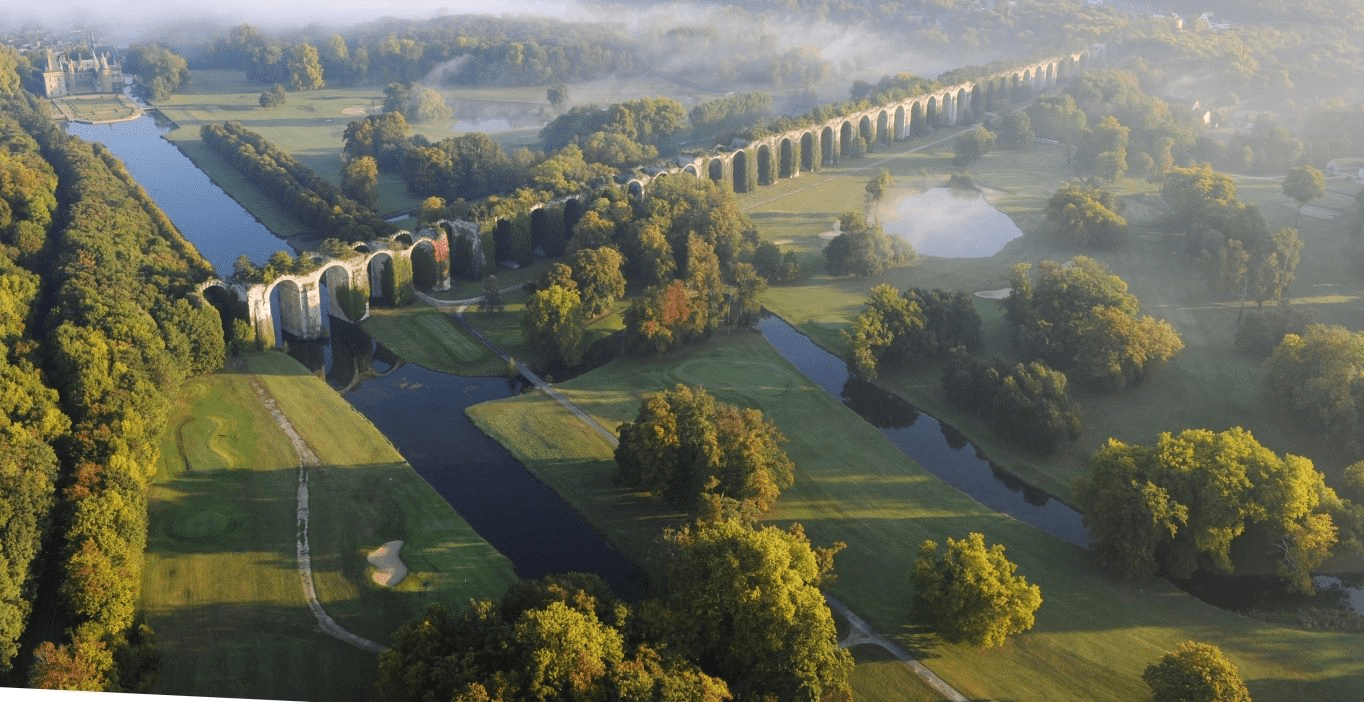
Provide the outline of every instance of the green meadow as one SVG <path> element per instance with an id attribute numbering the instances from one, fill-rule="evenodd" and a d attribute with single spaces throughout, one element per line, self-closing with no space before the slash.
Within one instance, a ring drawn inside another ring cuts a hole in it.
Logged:
<path id="1" fill-rule="evenodd" d="M 803 377 L 754 332 L 721 336 L 666 360 L 620 359 L 556 387 L 608 428 L 633 417 L 644 395 L 680 383 L 704 385 L 721 400 L 763 410 L 789 438 L 787 449 L 797 465 L 796 485 L 784 494 L 769 518 L 776 523 L 800 522 L 815 544 L 847 543 L 837 560 L 838 578 L 830 590 L 882 632 L 924 655 L 925 663 L 972 699 L 1067 700 L 1131 700 L 1147 694 L 1140 671 L 1182 639 L 1216 642 L 1239 664 L 1256 700 L 1351 699 L 1364 695 L 1364 667 L 1358 636 L 1308 632 L 1268 625 L 1209 606 L 1158 579 L 1136 584 L 1116 582 L 1094 564 L 1088 553 L 980 505 L 911 462 L 866 422 Z M 647 564 L 658 531 L 682 518 L 647 495 L 615 487 L 611 447 L 543 394 L 532 394 L 470 407 L 468 413 L 483 430 L 499 440 L 629 556 Z M 909 574 L 918 543 L 927 538 L 960 537 L 970 531 L 982 531 L 991 543 L 1002 543 L 1023 574 L 1041 586 L 1044 600 L 1035 629 L 992 651 L 945 645 L 908 624 Z M 858 688 L 884 689 L 888 669 L 875 663 L 858 671 Z"/>
<path id="2" fill-rule="evenodd" d="M 255 394 L 252 383 L 257 381 L 277 402 L 323 465 L 309 470 L 311 555 L 318 597 L 329 616 L 354 633 L 385 644 L 394 629 L 435 601 L 462 608 L 470 598 L 498 598 L 515 577 L 511 564 L 484 541 L 403 460 L 382 435 L 328 386 L 284 354 L 268 353 L 246 358 L 246 370 L 224 372 L 188 381 L 171 417 L 149 499 L 150 526 L 142 601 L 157 638 L 163 662 L 155 693 L 295 699 L 376 699 L 377 659 L 323 634 L 303 598 L 295 550 L 298 461 L 289 442 Z M 410 575 L 394 588 L 375 585 L 366 555 L 386 541 L 405 540 L 400 556 Z"/>
<path id="3" fill-rule="evenodd" d="M 1184 339 L 1185 349 L 1144 384 L 1112 393 L 1072 385 L 1072 393 L 1083 409 L 1083 437 L 1048 456 L 1034 454 L 995 439 L 983 422 L 953 407 L 939 389 L 940 364 L 928 363 L 912 368 L 883 370 L 880 383 L 967 433 L 987 454 L 1023 478 L 1063 498 L 1069 498 L 1072 479 L 1087 469 L 1088 456 L 1109 437 L 1149 444 L 1159 432 L 1204 427 L 1220 430 L 1239 425 L 1250 429 L 1260 441 L 1275 450 L 1309 456 L 1331 480 L 1353 458 L 1339 454 L 1309 425 L 1283 408 L 1263 387 L 1262 361 L 1237 350 L 1232 342 L 1241 302 L 1213 297 L 1200 267 L 1176 253 L 1159 224 L 1160 208 L 1155 187 L 1141 180 L 1127 180 L 1117 188 L 1126 198 L 1132 226 L 1129 243 L 1115 251 L 1083 251 L 1054 245 L 1038 233 L 1047 199 L 1060 184 L 1075 177 L 1059 148 L 1039 144 L 1029 153 L 994 151 L 970 167 L 970 174 L 992 203 L 1011 217 L 1025 234 L 991 257 L 971 259 L 922 257 L 915 264 L 867 279 L 833 278 L 819 273 L 794 284 L 770 286 L 762 303 L 836 354 L 846 349 L 840 331 L 858 313 L 868 290 L 879 283 L 977 292 L 1005 287 L 1008 270 L 1013 263 L 1068 259 L 1080 253 L 1101 260 L 1127 281 L 1146 313 L 1169 320 Z M 840 212 L 862 208 L 864 183 L 880 168 L 891 169 L 897 184 L 881 205 L 884 216 L 891 214 L 897 200 L 926 188 L 944 185 L 950 169 L 950 141 L 924 152 L 910 153 L 911 144 L 739 196 L 764 237 L 819 259 L 825 240 L 820 238 Z M 1364 329 L 1364 280 L 1349 272 L 1340 251 L 1353 220 L 1355 185 L 1332 180 L 1327 196 L 1309 206 L 1298 224 L 1305 250 L 1288 298 L 1292 304 L 1313 309 L 1320 321 Z M 1238 197 L 1259 207 L 1271 230 L 1293 224 L 1296 207 L 1281 193 L 1278 179 L 1237 178 Z M 998 301 L 976 298 L 984 323 L 985 353 L 1013 360 L 1008 330 Z"/>

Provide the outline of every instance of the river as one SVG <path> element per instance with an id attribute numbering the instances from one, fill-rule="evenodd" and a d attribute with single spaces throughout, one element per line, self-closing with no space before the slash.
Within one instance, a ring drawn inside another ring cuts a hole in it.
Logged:
<path id="1" fill-rule="evenodd" d="M 532 475 L 499 444 L 480 432 L 464 414 L 466 406 L 519 393 L 520 388 L 501 378 L 470 378 L 443 374 L 402 362 L 353 325 L 331 319 L 332 341 L 290 344 L 296 357 L 343 392 L 343 396 L 382 431 L 421 475 L 493 546 L 508 557 L 523 579 L 566 570 L 597 571 L 621 595 L 632 599 L 644 591 L 639 570 L 614 549 L 561 498 Z M 1088 537 L 1078 512 L 1008 474 L 983 456 L 964 436 L 894 395 L 851 380 L 842 360 L 822 349 L 779 318 L 767 317 L 758 325 L 761 332 L 787 360 L 833 396 L 842 399 L 916 462 L 988 507 L 1034 525 L 1069 543 L 1087 547 Z M 155 121 L 145 116 L 134 121 L 105 125 L 69 124 L 70 133 L 104 144 L 125 162 L 130 173 L 222 275 L 228 275 L 236 258 L 244 253 L 258 263 L 285 246 L 164 138 Z M 1348 593 L 1359 600 L 1362 589 L 1356 588 Z"/>
<path id="2" fill-rule="evenodd" d="M 256 264 L 263 264 L 273 252 L 290 248 L 286 242 L 272 233 L 219 187 L 187 157 L 162 136 L 167 130 L 158 125 L 152 116 L 145 115 L 134 120 L 100 125 L 68 123 L 67 131 L 86 140 L 101 142 L 123 161 L 131 175 L 137 180 L 177 227 L 195 246 L 221 276 L 231 275 L 236 258 L 245 254 Z"/>

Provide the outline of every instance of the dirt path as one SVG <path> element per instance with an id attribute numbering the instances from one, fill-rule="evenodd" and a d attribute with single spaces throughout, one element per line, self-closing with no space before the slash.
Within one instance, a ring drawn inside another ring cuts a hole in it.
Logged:
<path id="1" fill-rule="evenodd" d="M 871 629 L 870 625 L 838 600 L 826 594 L 825 598 L 832 610 L 840 614 L 849 624 L 850 632 L 839 645 L 846 648 L 856 645 L 871 645 L 879 647 L 893 655 L 902 662 L 928 685 L 951 702 L 969 702 L 967 698 L 924 665 L 910 653 L 889 639 Z M 522 364 L 518 363 L 517 370 L 521 375 L 602 436 L 614 448 L 619 444 L 617 436 Z M 505 359 L 510 357 L 465 320 L 462 313 L 466 307 L 478 299 L 453 302 L 443 302 L 417 292 L 421 297 L 441 309 L 453 308 L 455 321 L 470 332 L 496 354 Z"/>
<path id="2" fill-rule="evenodd" d="M 326 613 L 317 597 L 311 565 L 309 534 L 309 505 L 308 468 L 321 466 L 320 460 L 297 432 L 274 399 L 254 375 L 250 382 L 258 398 L 290 441 L 299 461 L 297 497 L 297 530 L 296 549 L 299 575 L 306 602 L 323 632 L 334 638 L 364 651 L 376 654 L 386 650 L 385 646 L 348 631 L 340 625 Z"/>

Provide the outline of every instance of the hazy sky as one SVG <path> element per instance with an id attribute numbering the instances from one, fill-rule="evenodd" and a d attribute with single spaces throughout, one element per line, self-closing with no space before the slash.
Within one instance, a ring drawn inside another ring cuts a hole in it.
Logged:
<path id="1" fill-rule="evenodd" d="M 162 23 L 195 18 L 213 19 L 233 24 L 245 21 L 261 25 L 284 24 L 300 26 L 313 23 L 341 25 L 388 16 L 424 18 L 444 11 L 451 14 L 480 13 L 504 15 L 525 14 L 557 16 L 581 13 L 580 7 L 570 0 L 299 0 L 219 0 L 215 2 L 204 0 L 81 0 L 42 2 L 26 2 L 22 0 L 0 0 L 0 16 L 7 28 L 36 20 L 52 28 L 92 24 L 104 26 L 106 37 L 118 43 L 118 38 L 135 35 L 138 29 Z"/>

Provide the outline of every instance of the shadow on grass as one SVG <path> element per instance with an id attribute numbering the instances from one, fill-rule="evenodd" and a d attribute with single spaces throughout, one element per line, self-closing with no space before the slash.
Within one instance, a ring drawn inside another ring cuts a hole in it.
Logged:
<path id="1" fill-rule="evenodd" d="M 916 658 L 920 660 L 930 660 L 940 657 L 939 649 L 942 644 L 942 639 L 928 627 L 919 625 L 905 625 L 899 632 L 888 636 L 893 641 Z M 885 656 L 892 657 L 887 652 Z"/>
<path id="2" fill-rule="evenodd" d="M 271 603 L 215 603 L 161 607 L 149 620 L 156 632 L 161 662 L 154 693 L 165 694 L 272 699 L 324 699 L 377 700 L 377 658 L 324 635 L 301 600 L 297 606 Z"/>

